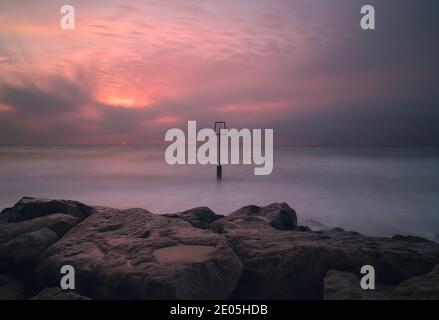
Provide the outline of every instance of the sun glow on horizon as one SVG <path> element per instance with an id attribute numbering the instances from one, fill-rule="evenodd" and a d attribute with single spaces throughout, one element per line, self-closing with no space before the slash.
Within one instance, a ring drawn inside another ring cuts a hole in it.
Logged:
<path id="1" fill-rule="evenodd" d="M 119 107 L 133 107 L 135 104 L 135 100 L 130 98 L 124 98 L 120 97 L 122 98 L 111 98 L 108 100 L 108 104 Z"/>
<path id="2" fill-rule="evenodd" d="M 14 111 L 14 107 L 10 106 L 11 105 L 5 104 L 0 102 L 0 112 L 9 112 Z"/>
<path id="3" fill-rule="evenodd" d="M 125 93 L 107 93 L 99 94 L 96 100 L 104 104 L 112 107 L 121 108 L 127 108 L 140 109 L 145 108 L 149 106 L 153 103 L 152 99 L 136 93 L 127 92 Z"/>

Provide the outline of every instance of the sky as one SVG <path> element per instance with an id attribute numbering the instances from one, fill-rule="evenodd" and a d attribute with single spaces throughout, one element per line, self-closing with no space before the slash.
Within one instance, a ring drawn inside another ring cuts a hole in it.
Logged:
<path id="1" fill-rule="evenodd" d="M 276 145 L 396 146 L 439 146 L 439 2 L 435 0 L 147 0 L 0 0 L 0 145 L 137 145 L 164 144 L 165 131 L 172 128 L 186 128 L 188 120 L 197 120 L 199 128 L 212 127 L 215 121 L 225 120 L 230 128 L 273 128 Z M 372 4 L 376 11 L 376 30 L 366 32 L 360 28 L 361 5 Z M 76 30 L 61 30 L 60 25 L 60 8 L 66 4 L 74 6 L 76 15 Z"/>

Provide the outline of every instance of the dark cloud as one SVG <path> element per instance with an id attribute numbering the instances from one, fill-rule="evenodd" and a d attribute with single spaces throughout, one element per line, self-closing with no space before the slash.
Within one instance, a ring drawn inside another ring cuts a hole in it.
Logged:
<path id="1" fill-rule="evenodd" d="M 386 1 L 372 0 L 367 2 L 375 7 L 376 13 L 376 31 L 363 31 L 360 27 L 360 8 L 366 2 L 359 0 L 340 0 L 333 3 L 333 17 L 327 26 L 327 30 L 333 34 L 327 41 L 316 42 L 314 53 L 303 68 L 309 71 L 319 70 L 323 72 L 334 73 L 349 71 L 358 73 L 360 77 L 362 71 L 393 71 L 399 69 L 407 69 L 438 70 L 439 62 L 436 58 L 439 54 L 439 42 L 437 41 L 439 26 L 439 2 L 434 0 L 426 0 L 421 2 L 413 0 L 390 0 Z"/>
<path id="2" fill-rule="evenodd" d="M 27 117 L 35 115 L 38 116 L 51 116 L 68 112 L 74 112 L 87 98 L 79 87 L 75 84 L 62 77 L 57 77 L 49 83 L 48 89 L 39 88 L 37 84 L 29 83 L 17 86 L 9 85 L 3 85 L 0 89 L 0 101 L 5 104 L 13 107 L 19 116 Z"/>
<path id="3" fill-rule="evenodd" d="M 344 146 L 401 146 L 424 147 L 439 147 L 439 127 L 436 120 L 439 116 L 439 110 L 438 106 L 439 95 L 414 100 L 400 101 L 373 101 L 355 102 L 355 108 L 351 103 L 329 108 L 322 109 L 317 112 L 287 119 L 276 124 L 276 136 L 279 144 L 315 145 L 324 144 Z"/>

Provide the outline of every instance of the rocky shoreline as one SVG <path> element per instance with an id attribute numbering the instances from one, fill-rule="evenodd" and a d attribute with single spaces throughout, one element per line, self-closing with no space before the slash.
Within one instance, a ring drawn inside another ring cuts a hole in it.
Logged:
<path id="1" fill-rule="evenodd" d="M 296 212 L 285 203 L 273 204 L 265 207 L 251 206 L 244 207 L 226 216 L 218 215 L 208 208 L 203 207 L 172 214 L 158 215 L 142 209 L 117 209 L 85 205 L 76 201 L 39 199 L 26 197 L 0 214 L 0 299 L 439 299 L 439 245 L 425 239 L 409 236 L 395 236 L 391 238 L 370 237 L 338 228 L 313 232 L 308 226 L 298 226 Z M 74 292 L 61 290 L 59 286 L 61 265 L 72 265 L 75 269 L 76 288 Z M 376 271 L 376 290 L 363 290 L 360 286 L 360 268 L 365 265 L 372 265 Z"/>

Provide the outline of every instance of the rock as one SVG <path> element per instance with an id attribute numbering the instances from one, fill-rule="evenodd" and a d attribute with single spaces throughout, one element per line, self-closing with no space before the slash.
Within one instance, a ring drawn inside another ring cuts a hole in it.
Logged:
<path id="1" fill-rule="evenodd" d="M 312 232 L 311 228 L 310 228 L 306 226 L 299 226 L 298 229 L 298 231 L 303 232 Z"/>
<path id="2" fill-rule="evenodd" d="M 396 240 L 402 241 L 415 243 L 430 242 L 429 240 L 420 237 L 412 236 L 396 235 L 392 237 L 392 238 Z"/>
<path id="3" fill-rule="evenodd" d="M 437 234 L 434 240 L 436 243 L 439 243 L 439 234 Z"/>
<path id="4" fill-rule="evenodd" d="M 401 299 L 408 300 L 408 299 L 415 300 L 439 300 L 439 265 L 436 265 L 431 272 L 427 274 L 412 278 L 403 282 L 399 285 L 398 285 L 394 291 L 394 295 Z"/>
<path id="5" fill-rule="evenodd" d="M 23 282 L 12 279 L 4 275 L 0 274 L 0 300 L 23 300 L 27 298 L 27 290 L 26 286 Z"/>
<path id="6" fill-rule="evenodd" d="M 242 264 L 225 239 L 209 230 L 194 228 L 189 222 L 179 219 L 153 214 L 141 209 L 118 210 L 107 208 L 98 208 L 95 214 L 73 228 L 60 240 L 45 251 L 36 272 L 41 286 L 56 286 L 59 281 L 59 270 L 62 265 L 69 264 L 75 268 L 76 290 L 79 294 L 97 299 L 227 299 L 236 287 L 241 274 Z"/>
<path id="7" fill-rule="evenodd" d="M 219 233 L 228 239 L 244 266 L 241 279 L 232 297 L 238 299 L 322 299 L 324 292 L 324 278 L 329 270 L 334 269 L 359 274 L 362 265 L 371 265 L 375 267 L 378 281 L 386 285 L 395 285 L 413 277 L 429 272 L 439 262 L 439 245 L 426 241 L 408 241 L 399 239 L 367 237 L 355 232 L 347 232 L 339 228 L 328 231 L 312 232 L 280 232 L 269 224 L 254 218 L 254 211 L 248 209 L 246 215 L 241 213 L 238 218 L 232 215 L 219 220 L 212 224 L 212 230 Z"/>
<path id="8" fill-rule="evenodd" d="M 47 228 L 44 228 L 39 230 L 23 234 L 14 239 L 0 245 L 0 253 L 1 271 L 15 276 L 26 275 L 33 267 L 36 260 L 43 251 L 58 240 L 57 234 Z"/>
<path id="9" fill-rule="evenodd" d="M 327 300 L 389 300 L 391 296 L 388 288 L 377 287 L 373 290 L 362 290 L 360 283 L 360 279 L 353 273 L 334 270 L 329 270 L 324 279 L 324 299 Z"/>
<path id="10" fill-rule="evenodd" d="M 2 216 L 2 220 L 7 220 L 7 222 L 20 222 L 43 216 L 44 216 L 56 213 L 64 213 L 78 218 L 83 219 L 93 213 L 94 209 L 79 202 L 68 200 L 57 200 L 41 199 L 29 197 L 24 197 L 11 208 L 4 209 L 0 215 Z"/>
<path id="11" fill-rule="evenodd" d="M 242 225 L 242 221 L 247 225 L 251 224 L 253 226 L 264 224 L 268 224 L 273 228 L 283 231 L 297 230 L 298 229 L 296 212 L 285 203 L 277 203 L 262 207 L 252 205 L 244 207 L 232 213 L 219 221 L 224 221 L 230 226 L 233 224 L 237 224 Z"/>
<path id="12" fill-rule="evenodd" d="M 31 260 L 41 252 L 52 244 L 58 240 L 58 236 L 54 232 L 47 228 L 44 228 L 39 230 L 23 234 L 14 239 L 0 245 L 0 259 L 7 257 L 14 258 L 18 260 Z"/>
<path id="13" fill-rule="evenodd" d="M 327 226 L 315 220 L 309 219 L 306 220 L 302 222 L 302 223 L 312 229 L 312 231 L 317 231 L 327 230 L 331 229 Z"/>
<path id="14" fill-rule="evenodd" d="M 365 297 L 368 292 L 361 289 L 360 284 L 360 280 L 353 273 L 337 271 L 338 270 L 330 270 L 327 274 L 324 279 L 324 300 L 360 300 Z"/>
<path id="15" fill-rule="evenodd" d="M 206 229 L 210 228 L 211 224 L 217 220 L 222 218 L 225 216 L 218 215 L 208 208 L 206 207 L 200 207 L 192 209 L 179 213 L 167 214 L 165 216 L 172 218 L 179 218 L 189 222 L 193 226 L 197 228 Z"/>
<path id="16" fill-rule="evenodd" d="M 0 272 L 6 275 L 4 283 L 11 287 L 11 296 L 20 297 L 20 286 L 42 291 L 34 299 L 72 299 L 88 297 L 94 299 L 341 299 L 413 299 L 437 297 L 439 260 L 439 244 L 415 236 L 371 237 L 338 228 L 313 232 L 307 227 L 297 225 L 296 213 L 286 203 L 264 207 L 250 206 L 242 208 L 225 217 L 217 215 L 208 208 L 197 208 L 174 214 L 156 215 L 142 209 L 120 210 L 96 206 L 86 212 L 95 212 L 86 219 L 72 211 L 62 213 L 48 212 L 20 222 L 0 224 Z M 58 289 L 61 266 L 69 264 L 75 268 L 76 292 L 65 292 Z M 376 272 L 376 291 L 365 292 L 359 288 L 360 269 L 365 265 L 372 265 Z M 10 217 L 29 217 L 18 206 Z M 38 200 L 37 207 L 43 202 L 51 204 L 52 200 Z"/>
<path id="17" fill-rule="evenodd" d="M 55 233 L 60 237 L 72 227 L 77 224 L 80 220 L 79 219 L 66 214 L 52 214 L 52 215 L 41 217 L 26 221 L 14 223 L 0 224 L 0 244 L 11 240 L 23 234 L 39 230 L 44 228 L 48 228 Z"/>
<path id="18" fill-rule="evenodd" d="M 360 285 L 360 280 L 352 273 L 343 272 L 335 270 L 330 270 L 324 280 L 324 298 L 327 300 L 412 300 L 439 300 L 439 264 L 430 272 L 410 279 L 403 282 L 396 286 L 386 286 L 381 283 L 376 283 L 376 290 L 363 290 Z"/>
<path id="19" fill-rule="evenodd" d="M 50 288 L 47 288 L 38 293 L 38 294 L 30 299 L 31 300 L 90 300 L 90 298 L 83 296 L 71 291 L 64 291 L 60 288 L 54 287 Z"/>
<path id="20" fill-rule="evenodd" d="M 335 227 L 337 228 L 333 228 L 329 230 L 328 231 L 328 232 L 337 233 L 341 233 L 345 232 L 345 230 L 339 227 Z"/>
<path id="21" fill-rule="evenodd" d="M 53 244 L 71 228 L 79 222 L 79 219 L 66 214 L 52 214 L 54 215 L 45 216 L 22 222 L 12 223 L 0 224 L 0 271 L 9 274 L 19 277 L 23 276 L 27 276 L 31 273 L 32 269 L 40 254 L 48 247 Z"/>

